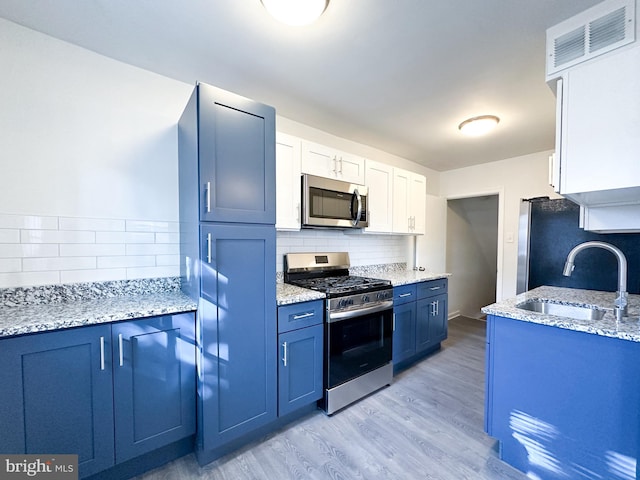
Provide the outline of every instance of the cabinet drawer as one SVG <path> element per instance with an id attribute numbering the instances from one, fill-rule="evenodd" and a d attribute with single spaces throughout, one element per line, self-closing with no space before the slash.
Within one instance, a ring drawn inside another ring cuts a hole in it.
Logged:
<path id="1" fill-rule="evenodd" d="M 309 302 L 299 303 L 278 307 L 278 333 L 286 332 L 313 325 L 319 324 L 323 322 L 324 308 L 324 301 L 318 300 Z"/>
<path id="2" fill-rule="evenodd" d="M 406 303 L 412 301 L 416 301 L 416 286 L 417 285 L 413 284 L 406 285 L 400 286 L 394 288 L 394 305 L 398 305 Z"/>
<path id="3" fill-rule="evenodd" d="M 448 279 L 444 278 L 445 279 L 441 279 L 424 282 L 417 284 L 417 298 L 420 299 L 442 294 L 447 293 Z"/>

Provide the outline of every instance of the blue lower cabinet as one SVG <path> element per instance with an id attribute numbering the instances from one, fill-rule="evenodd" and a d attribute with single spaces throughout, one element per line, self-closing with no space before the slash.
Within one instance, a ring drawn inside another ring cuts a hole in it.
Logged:
<path id="1" fill-rule="evenodd" d="M 392 350 L 393 363 L 397 364 L 415 355 L 416 349 L 415 333 L 416 331 L 416 301 L 405 303 L 394 307 L 393 313 L 394 317 L 393 345 Z"/>
<path id="2" fill-rule="evenodd" d="M 155 317 L 147 320 L 112 324 L 112 344 L 114 348 L 114 388 L 115 410 L 116 463 L 120 463 L 194 434 L 196 425 L 195 404 L 196 381 L 195 374 L 195 343 L 193 314 Z"/>
<path id="3" fill-rule="evenodd" d="M 285 415 L 314 402 L 322 398 L 323 374 L 323 324 L 317 325 L 279 334 L 279 345 L 280 357 L 278 369 L 278 379 L 279 391 L 278 412 L 280 416 Z"/>
<path id="4" fill-rule="evenodd" d="M 400 286 L 394 288 L 394 322 L 393 345 L 393 362 L 395 366 L 405 367 L 440 347 L 440 343 L 447 338 L 448 330 L 447 326 L 448 314 L 447 278 Z"/>
<path id="5" fill-rule="evenodd" d="M 0 341 L 0 452 L 22 454 L 79 454 L 79 472 L 82 477 L 94 474 L 112 466 L 114 462 L 113 394 L 111 356 L 111 328 L 108 324 L 4 339 Z"/>
<path id="6" fill-rule="evenodd" d="M 200 360 L 202 367 L 198 384 L 198 453 L 201 461 L 209 459 L 208 452 L 222 447 L 277 419 L 277 361 L 275 344 L 277 340 L 275 265 L 275 229 L 273 225 L 201 224 L 201 295 L 198 313 Z"/>
<path id="7" fill-rule="evenodd" d="M 195 430 L 195 349 L 193 336 L 194 322 L 193 313 L 27 335 L 0 340 L 0 453 L 48 454 L 79 454 L 79 477 L 86 477 L 103 471 L 123 461 L 166 445 L 193 434 Z"/>

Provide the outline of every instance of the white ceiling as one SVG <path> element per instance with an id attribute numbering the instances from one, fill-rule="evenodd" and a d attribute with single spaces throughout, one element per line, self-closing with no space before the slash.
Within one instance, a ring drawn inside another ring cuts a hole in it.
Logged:
<path id="1" fill-rule="evenodd" d="M 498 160 L 554 148 L 555 98 L 544 80 L 545 29 L 595 4 L 599 0 L 332 0 L 321 19 L 309 27 L 289 27 L 276 23 L 257 0 L 4 0 L 0 1 L 0 16 L 15 22 L 113 58 L 191 84 L 202 81 L 275 106 L 279 115 L 327 132 L 381 149 L 440 171 Z M 495 113 L 502 119 L 497 131 L 482 139 L 462 137 L 456 126 L 467 117 Z"/>

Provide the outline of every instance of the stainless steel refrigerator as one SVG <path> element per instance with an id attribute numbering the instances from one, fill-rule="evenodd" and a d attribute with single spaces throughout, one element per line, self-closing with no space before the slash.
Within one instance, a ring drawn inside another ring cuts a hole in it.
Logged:
<path id="1" fill-rule="evenodd" d="M 569 252 L 573 247 L 583 242 L 594 240 L 604 241 L 621 249 L 627 258 L 628 266 L 628 293 L 640 293 L 640 233 L 610 234 L 602 234 L 585 231 L 579 227 L 580 207 L 567 199 L 550 199 L 546 196 L 522 200 L 519 231 L 518 279 L 517 294 L 543 285 L 606 291 L 616 291 L 617 283 L 617 260 L 610 252 L 600 249 L 589 249 L 582 252 L 576 257 L 574 272 L 571 277 L 563 277 L 562 272 L 564 263 Z"/>

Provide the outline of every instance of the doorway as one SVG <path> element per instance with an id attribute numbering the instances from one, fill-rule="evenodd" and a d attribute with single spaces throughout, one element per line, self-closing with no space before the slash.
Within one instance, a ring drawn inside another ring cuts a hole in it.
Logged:
<path id="1" fill-rule="evenodd" d="M 499 194 L 488 194 L 480 196 L 451 199 L 447 199 L 446 266 L 446 271 L 452 274 L 449 280 L 449 305 L 450 317 L 461 315 L 472 318 L 484 318 L 481 308 L 496 301 L 496 288 L 498 271 Z"/>

